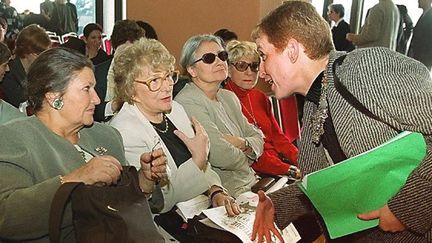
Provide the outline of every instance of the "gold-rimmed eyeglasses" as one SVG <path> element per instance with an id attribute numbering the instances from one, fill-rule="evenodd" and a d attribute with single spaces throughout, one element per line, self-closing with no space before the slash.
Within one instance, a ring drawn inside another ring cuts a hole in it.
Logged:
<path id="1" fill-rule="evenodd" d="M 145 84 L 151 92 L 155 92 L 159 90 L 160 90 L 164 81 L 167 81 L 171 86 L 177 83 L 180 74 L 178 70 L 174 70 L 176 71 L 171 71 L 165 74 L 166 75 L 153 76 L 145 80 L 135 79 L 134 81 L 138 83 Z"/>

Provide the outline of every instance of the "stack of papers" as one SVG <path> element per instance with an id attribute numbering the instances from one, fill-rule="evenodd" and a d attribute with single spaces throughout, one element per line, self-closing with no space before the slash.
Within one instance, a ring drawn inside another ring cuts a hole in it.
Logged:
<path id="1" fill-rule="evenodd" d="M 245 192 L 238 197 L 236 201 L 239 205 L 242 211 L 239 215 L 232 217 L 228 217 L 226 213 L 225 207 L 220 207 L 208 209 L 204 210 L 203 212 L 210 220 L 221 228 L 234 234 L 243 242 L 252 242 L 250 239 L 252 232 L 253 224 L 255 217 L 255 210 L 258 203 L 258 195 L 252 192 Z M 283 230 L 281 232 L 283 238 L 286 243 L 294 243 L 300 240 L 301 238 L 299 234 L 293 224 L 291 224 Z M 277 238 L 273 234 L 272 238 L 272 242 L 279 242 Z"/>

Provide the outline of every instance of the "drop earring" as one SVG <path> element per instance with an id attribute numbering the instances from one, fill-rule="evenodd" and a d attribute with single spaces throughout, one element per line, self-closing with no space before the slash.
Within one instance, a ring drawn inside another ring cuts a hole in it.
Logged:
<path id="1" fill-rule="evenodd" d="M 60 98 L 56 98 L 52 103 L 52 107 L 57 110 L 63 109 L 62 108 L 64 104 L 63 100 Z"/>

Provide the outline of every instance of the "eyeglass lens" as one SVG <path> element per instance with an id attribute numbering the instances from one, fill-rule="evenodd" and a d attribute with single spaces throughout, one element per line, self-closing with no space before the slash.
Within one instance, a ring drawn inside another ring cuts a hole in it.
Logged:
<path id="1" fill-rule="evenodd" d="M 226 51 L 222 51 L 217 54 L 217 55 L 213 53 L 205 53 L 201 58 L 194 62 L 195 63 L 202 60 L 203 62 L 207 64 L 211 64 L 216 60 L 216 56 L 222 61 L 227 61 L 228 59 L 228 53 Z"/>
<path id="2" fill-rule="evenodd" d="M 170 72 L 165 76 L 157 78 L 152 79 L 149 83 L 149 89 L 152 91 L 156 91 L 160 89 L 164 81 L 166 80 L 168 81 L 170 85 L 174 85 L 178 80 L 179 76 L 179 72 L 177 71 L 173 71 L 171 72 Z"/>
<path id="3" fill-rule="evenodd" d="M 236 69 L 241 72 L 242 72 L 246 71 L 249 66 L 252 72 L 258 72 L 259 66 L 259 62 L 255 62 L 249 63 L 242 61 L 240 61 L 233 64 Z"/>

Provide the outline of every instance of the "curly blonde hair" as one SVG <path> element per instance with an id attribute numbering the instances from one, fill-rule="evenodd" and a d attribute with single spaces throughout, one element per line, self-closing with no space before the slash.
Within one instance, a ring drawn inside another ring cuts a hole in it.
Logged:
<path id="1" fill-rule="evenodd" d="M 232 40 L 227 43 L 226 48 L 226 49 L 229 55 L 229 59 L 230 63 L 234 63 L 238 62 L 241 58 L 250 58 L 258 62 L 259 60 L 259 53 L 258 53 L 256 44 L 252 42 L 248 41 L 244 41 Z"/>
<path id="2" fill-rule="evenodd" d="M 174 70 L 175 61 L 175 57 L 171 55 L 164 45 L 157 40 L 153 39 L 141 38 L 123 49 L 116 54 L 113 61 L 113 69 L 114 79 L 116 86 L 114 99 L 117 101 L 127 102 L 130 104 L 134 104 L 133 97 L 137 94 L 133 84 L 136 78 L 142 73 L 143 67 L 149 67 L 154 72 L 169 70 Z"/>

